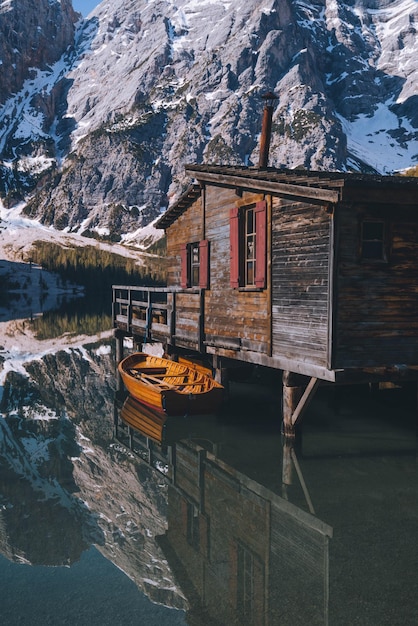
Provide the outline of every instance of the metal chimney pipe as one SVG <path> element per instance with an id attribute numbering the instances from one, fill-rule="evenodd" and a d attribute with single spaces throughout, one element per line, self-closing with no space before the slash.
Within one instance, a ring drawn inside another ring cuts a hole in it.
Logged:
<path id="1" fill-rule="evenodd" d="M 272 124 L 273 106 L 274 101 L 279 98 L 272 92 L 269 92 L 261 96 L 266 102 L 263 112 L 261 136 L 260 139 L 259 168 L 266 168 L 268 165 L 268 161 L 270 145 Z"/>

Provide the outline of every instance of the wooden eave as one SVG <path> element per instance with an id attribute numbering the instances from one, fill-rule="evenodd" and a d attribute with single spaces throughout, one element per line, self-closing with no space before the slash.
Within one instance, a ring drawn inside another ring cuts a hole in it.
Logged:
<path id="1" fill-rule="evenodd" d="M 197 184 L 188 186 L 188 188 L 172 206 L 168 208 L 166 212 L 159 218 L 155 224 L 155 227 L 161 229 L 165 229 L 178 219 L 178 217 L 184 213 L 199 197 L 201 192 L 201 186 Z"/>
<path id="2" fill-rule="evenodd" d="M 381 177 L 380 182 L 374 177 L 369 180 L 359 179 L 354 178 L 347 181 L 344 187 L 341 200 L 348 203 L 353 202 L 366 202 L 369 204 L 392 204 L 398 206 L 406 206 L 415 207 L 418 211 L 418 178 L 400 177 Z"/>
<path id="3" fill-rule="evenodd" d="M 256 169 L 258 168 L 226 166 L 186 165 L 186 172 L 196 178 L 200 182 L 207 183 L 217 186 L 228 187 L 251 191 L 257 191 L 294 198 L 296 200 L 308 199 L 313 202 L 334 204 L 340 200 L 340 191 L 344 184 L 344 177 L 340 174 L 315 172 L 280 170 L 274 168 Z"/>
<path id="4" fill-rule="evenodd" d="M 246 191 L 260 192 L 293 199 L 295 201 L 307 201 L 320 204 L 334 204 L 342 202 L 392 203 L 398 205 L 418 207 L 418 178 L 395 176 L 384 176 L 355 173 L 329 172 L 254 167 L 186 164 L 186 172 L 200 183 L 191 185 L 182 195 L 161 217 L 155 224 L 156 228 L 166 229 L 195 202 L 200 195 L 202 187 L 206 184 Z"/>
<path id="5" fill-rule="evenodd" d="M 240 190 L 259 191 L 292 198 L 296 200 L 335 204 L 340 201 L 347 202 L 357 202 L 361 200 L 372 203 L 390 203 L 407 206 L 418 206 L 418 178 L 414 177 L 373 175 L 349 172 L 331 172 L 231 166 L 192 165 L 186 165 L 186 172 L 200 182 L 221 186 L 234 187 Z"/>

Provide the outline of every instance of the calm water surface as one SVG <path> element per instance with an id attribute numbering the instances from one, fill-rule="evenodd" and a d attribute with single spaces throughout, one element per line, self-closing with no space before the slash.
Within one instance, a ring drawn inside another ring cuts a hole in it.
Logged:
<path id="1" fill-rule="evenodd" d="M 232 383 L 230 398 L 218 415 L 168 419 L 164 426 L 137 407 L 137 430 L 129 430 L 122 421 L 126 398 L 116 393 L 112 344 L 96 344 L 80 350 L 70 349 L 35 364 L 30 372 L 35 385 L 18 377 L 5 382 L 0 423 L 0 558 L 1 625 L 19 624 L 246 625 L 416 625 L 418 621 L 418 523 L 415 390 L 408 387 L 375 392 L 363 387 L 335 390 L 322 387 L 306 414 L 301 438 L 293 447 L 282 442 L 278 413 L 280 388 L 279 379 L 251 377 L 248 381 Z M 148 437 L 151 421 L 156 429 L 158 443 Z"/>

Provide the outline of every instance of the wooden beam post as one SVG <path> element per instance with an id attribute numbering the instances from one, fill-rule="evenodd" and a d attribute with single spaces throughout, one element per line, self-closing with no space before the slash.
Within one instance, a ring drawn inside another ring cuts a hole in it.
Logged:
<path id="1" fill-rule="evenodd" d="M 287 371 L 283 371 L 283 398 L 282 402 L 283 422 L 283 433 L 285 437 L 295 438 L 295 427 L 300 421 L 304 412 L 308 406 L 314 395 L 319 384 L 319 379 L 315 378 L 311 378 L 308 384 L 306 376 Z"/>
<path id="2" fill-rule="evenodd" d="M 282 473 L 282 497 L 287 500 L 288 498 L 288 488 L 292 483 L 292 465 L 291 454 L 293 442 L 291 442 L 290 438 L 285 438 L 283 444 L 283 450 Z"/>
<path id="3" fill-rule="evenodd" d="M 313 397 L 319 385 L 319 379 L 312 377 L 305 390 L 293 414 L 292 419 L 292 425 L 296 426 L 301 419 L 303 414 L 307 408 Z"/>
<path id="4" fill-rule="evenodd" d="M 228 397 L 229 395 L 229 373 L 227 368 L 223 366 L 222 358 L 217 355 L 213 355 L 212 364 L 214 372 L 214 376 L 215 380 L 224 386 L 225 392 L 225 396 Z"/>
<path id="5" fill-rule="evenodd" d="M 121 330 L 117 329 L 114 332 L 116 344 L 115 350 L 116 366 L 116 383 L 117 391 L 120 392 L 123 388 L 123 383 L 120 375 L 117 368 L 118 365 L 123 358 L 124 334 Z"/>
<path id="6" fill-rule="evenodd" d="M 303 391 L 306 385 L 306 377 L 289 371 L 284 371 L 282 377 L 283 386 L 282 405 L 283 427 L 283 433 L 285 437 L 295 439 L 295 430 L 292 421 L 293 414 L 303 394 Z"/>

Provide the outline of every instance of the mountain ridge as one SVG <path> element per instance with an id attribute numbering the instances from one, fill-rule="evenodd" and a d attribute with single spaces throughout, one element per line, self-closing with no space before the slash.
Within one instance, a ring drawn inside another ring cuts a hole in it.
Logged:
<path id="1" fill-rule="evenodd" d="M 323 0 L 308 3 L 303 0 L 248 0 L 244 7 L 236 0 L 179 1 L 105 0 L 84 20 L 76 17 L 69 0 L 40 0 L 66 18 L 64 33 L 73 28 L 73 42 L 68 44 L 68 35 L 57 39 L 63 50 L 56 62 L 39 66 L 16 93 L 11 93 L 0 106 L 0 192 L 6 207 L 24 201 L 26 215 L 64 230 L 117 240 L 124 234 L 154 221 L 184 189 L 188 182 L 184 172 L 185 163 L 257 164 L 263 93 L 271 90 L 279 96 L 273 117 L 270 165 L 277 167 L 388 173 L 414 166 L 418 160 L 418 124 L 417 101 L 418 63 L 414 57 L 418 3 L 414 0 L 353 0 L 341 3 Z M 10 0 L 0 5 L 15 14 L 18 7 L 33 5 L 29 0 Z"/>

